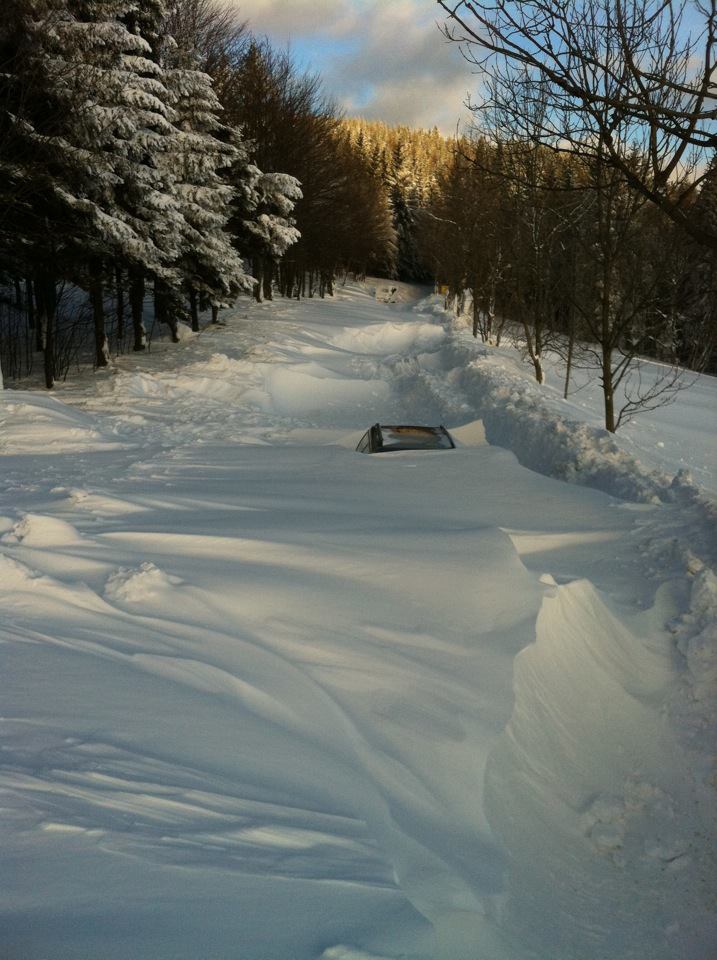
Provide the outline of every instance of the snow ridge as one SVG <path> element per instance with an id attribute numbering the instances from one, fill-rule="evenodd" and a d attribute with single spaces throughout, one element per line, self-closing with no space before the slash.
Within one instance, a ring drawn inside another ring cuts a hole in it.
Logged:
<path id="1" fill-rule="evenodd" d="M 404 368 L 404 392 L 432 395 L 449 414 L 459 415 L 470 409 L 483 420 L 488 442 L 511 449 L 522 464 L 542 474 L 597 489 L 624 500 L 641 503 L 700 500 L 700 492 L 687 472 L 681 471 L 672 478 L 663 472 L 646 468 L 633 456 L 623 450 L 609 432 L 556 414 L 545 401 L 538 386 L 501 368 L 499 357 L 491 355 L 491 349 L 468 338 L 461 323 L 429 297 L 415 308 L 421 315 L 430 306 L 439 314 L 449 336 L 445 338 L 439 370 L 426 369 L 418 365 Z M 410 384 L 417 376 L 420 384 Z"/>
<path id="2" fill-rule="evenodd" d="M 618 438 L 560 414 L 567 410 L 529 380 L 510 351 L 481 348 L 430 299 L 419 309 L 346 287 L 329 301 L 259 304 L 169 351 L 119 359 L 110 374 L 88 377 L 84 392 L 62 387 L 68 404 L 31 394 L 8 394 L 2 405 L 4 486 L 0 491 L 0 607 L 3 617 L 3 848 L 11 865 L 22 862 L 1 917 L 23 956 L 49 950 L 57 960 L 100 955 L 106 960 L 192 960 L 208 954 L 224 960 L 548 960 L 707 960 L 717 939 L 713 908 L 715 790 L 711 762 L 717 730 L 717 589 L 714 509 L 688 475 L 646 470 Z M 360 433 L 377 418 L 383 422 L 442 422 L 455 431 L 457 450 L 367 458 L 354 452 Z M 668 452 L 667 464 L 702 466 Z"/>
<path id="3" fill-rule="evenodd" d="M 671 582 L 682 598 L 670 626 L 675 641 L 669 652 L 678 678 L 658 697 L 665 718 L 689 764 L 695 824 L 706 831 L 715 817 L 714 745 L 717 740 L 717 532 L 717 508 L 683 468 L 673 476 L 647 468 L 606 431 L 568 418 L 552 409 L 538 386 L 502 367 L 500 354 L 472 340 L 451 314 L 443 310 L 433 296 L 416 306 L 419 315 L 429 309 L 439 317 L 449 335 L 442 341 L 440 365 L 402 361 L 397 370 L 407 400 L 436 405 L 449 418 L 464 419 L 467 413 L 482 419 L 488 443 L 511 449 L 521 464 L 536 472 L 607 493 L 624 501 L 679 508 L 674 520 L 658 511 L 646 525 L 648 561 L 655 576 Z M 503 826 L 508 837 L 516 822 L 534 823 L 537 817 L 524 809 L 510 819 L 511 798 L 529 770 L 536 739 L 553 751 L 564 723 L 557 717 L 529 707 L 532 687 L 521 681 L 521 664 L 533 664 L 553 683 L 566 671 L 561 653 L 560 666 L 542 662 L 550 634 L 540 628 L 555 601 L 547 600 L 539 619 L 537 644 L 516 659 L 516 707 L 504 742 L 491 757 L 492 769 L 503 771 L 493 778 L 494 826 Z M 625 824 L 616 832 L 615 823 L 623 821 L 624 807 L 648 823 L 658 822 L 663 830 L 671 817 L 643 811 L 644 803 L 630 805 L 628 776 L 625 799 L 618 800 L 618 815 L 596 813 L 588 835 L 620 868 L 624 847 L 640 833 L 625 836 Z M 709 854 L 687 856 L 684 830 L 675 850 L 659 844 L 639 855 L 656 869 L 645 882 L 654 885 L 662 870 L 709 873 Z M 553 699 L 555 711 L 574 709 L 570 702 L 561 703 L 559 690 Z M 619 694 L 626 706 L 637 701 L 627 689 Z M 575 671 L 573 679 L 596 674 L 593 668 Z M 591 632 L 586 626 L 570 636 L 588 636 Z M 576 587 L 558 589 L 558 595 L 575 593 Z M 577 713 L 564 727 L 575 730 Z M 690 901 L 690 909 L 700 910 L 698 904 Z M 681 929 L 678 922 L 668 938 Z M 640 782 L 641 791 L 653 788 Z M 598 790 L 596 804 L 604 802 Z"/>
<path id="4" fill-rule="evenodd" d="M 717 599 L 713 570 L 717 562 L 717 504 L 702 493 L 686 470 L 679 470 L 672 478 L 665 472 L 647 469 L 638 459 L 621 449 L 615 438 L 607 431 L 564 417 L 550 408 L 538 386 L 501 368 L 499 358 L 467 336 L 461 323 L 440 305 L 440 298 L 433 296 L 421 301 L 416 308 L 420 316 L 428 308 L 439 316 L 449 336 L 441 341 L 441 362 L 439 370 L 403 361 L 403 393 L 432 398 L 448 415 L 463 416 L 469 410 L 483 421 L 488 442 L 512 450 L 521 464 L 544 475 L 596 489 L 623 500 L 646 504 L 673 503 L 683 509 L 679 536 L 663 535 L 661 542 L 653 544 L 653 551 L 670 557 L 671 573 L 684 578 L 691 596 L 687 610 L 674 629 L 680 638 L 678 648 L 685 661 L 685 679 L 691 691 L 689 695 L 702 720 L 717 737 L 717 698 L 703 695 L 706 688 L 713 690 L 717 659 Z"/>

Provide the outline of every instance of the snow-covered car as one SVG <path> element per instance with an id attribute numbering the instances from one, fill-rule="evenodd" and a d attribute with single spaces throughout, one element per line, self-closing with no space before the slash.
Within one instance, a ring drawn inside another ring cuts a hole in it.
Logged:
<path id="1" fill-rule="evenodd" d="M 355 449 L 360 453 L 375 453 L 394 452 L 404 450 L 422 450 L 451 449 L 455 447 L 453 440 L 444 426 L 398 425 L 386 425 L 375 423 L 364 435 Z"/>

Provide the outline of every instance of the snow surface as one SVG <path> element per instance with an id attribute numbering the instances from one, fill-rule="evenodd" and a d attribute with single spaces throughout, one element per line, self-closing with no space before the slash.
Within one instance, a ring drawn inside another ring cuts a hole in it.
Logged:
<path id="1" fill-rule="evenodd" d="M 14 960 L 371 960 L 402 957 L 417 960 L 709 960 L 717 948 L 714 748 L 717 672 L 714 481 L 715 383 L 707 377 L 617 441 L 599 429 L 590 386 L 566 405 L 549 386 L 540 392 L 510 349 L 484 349 L 442 312 L 438 301 L 401 284 L 341 288 L 331 300 L 245 306 L 219 325 L 60 387 L 54 395 L 6 390 L 0 398 L 0 653 L 3 675 L 0 789 L 4 889 L 0 909 L 1 952 Z M 375 422 L 446 423 L 459 444 L 456 450 L 364 456 L 353 449 L 367 426 Z"/>

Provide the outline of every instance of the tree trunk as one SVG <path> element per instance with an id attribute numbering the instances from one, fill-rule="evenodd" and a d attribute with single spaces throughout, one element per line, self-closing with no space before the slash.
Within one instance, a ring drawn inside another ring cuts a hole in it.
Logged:
<path id="1" fill-rule="evenodd" d="M 56 316 L 57 302 L 55 282 L 54 277 L 47 277 L 45 285 L 46 323 L 44 341 L 44 366 L 46 387 L 50 389 L 54 386 L 56 375 L 55 345 L 56 339 Z"/>
<path id="2" fill-rule="evenodd" d="M 263 269 L 263 275 L 262 279 L 263 283 L 263 291 L 264 299 L 269 301 L 273 300 L 272 282 L 273 278 L 273 264 L 271 261 L 267 261 Z"/>
<path id="3" fill-rule="evenodd" d="M 609 432 L 616 433 L 613 386 L 612 359 L 612 350 L 604 345 L 602 357 L 602 373 L 601 377 L 603 390 L 605 418 L 605 427 Z"/>
<path id="4" fill-rule="evenodd" d="M 109 352 L 105 324 L 104 304 L 101 261 L 93 261 L 90 266 L 90 298 L 93 316 L 95 340 L 95 363 L 98 368 L 107 367 L 109 360 Z"/>
<path id="5" fill-rule="evenodd" d="M 601 314 L 600 343 L 602 354 L 602 362 L 601 377 L 604 401 L 605 421 L 605 428 L 610 432 L 616 432 L 616 424 L 614 406 L 614 389 L 612 363 L 613 341 L 611 318 L 612 273 L 606 256 L 603 272 L 603 283 L 601 293 Z"/>
<path id="6" fill-rule="evenodd" d="M 533 364 L 536 380 L 539 384 L 543 384 L 545 380 L 544 372 L 540 353 L 536 346 L 530 326 L 528 322 L 524 320 L 522 323 L 526 339 L 528 353 Z"/>
<path id="7" fill-rule="evenodd" d="M 179 342 L 176 317 L 174 314 L 169 301 L 168 289 L 165 282 L 155 277 L 154 286 L 154 294 L 155 320 L 160 324 L 164 324 L 168 326 L 170 330 L 170 337 L 173 343 Z"/>
<path id="8" fill-rule="evenodd" d="M 563 395 L 564 399 L 568 398 L 572 368 L 575 340 L 575 323 L 571 312 L 569 320 L 569 332 L 568 347 L 566 365 L 566 372 L 564 386 L 564 391 Z"/>
<path id="9" fill-rule="evenodd" d="M 15 301 L 15 305 L 17 309 L 21 310 L 23 307 L 23 298 L 21 284 L 19 279 L 15 278 L 14 279 Z"/>
<path id="10" fill-rule="evenodd" d="M 473 317 L 472 324 L 472 335 L 476 340 L 480 331 L 481 333 L 481 338 L 485 343 L 485 337 L 482 330 L 480 330 L 480 313 L 477 289 L 474 287 L 472 291 L 472 313 Z"/>
<path id="11" fill-rule="evenodd" d="M 116 332 L 118 349 L 121 348 L 124 337 L 124 288 L 122 268 L 118 265 L 115 270 L 116 300 L 116 321 L 117 325 Z"/>
<path id="12" fill-rule="evenodd" d="M 42 287 L 42 281 L 39 276 L 34 285 L 35 290 L 36 310 L 38 317 L 35 324 L 35 349 L 40 352 L 45 350 L 45 324 L 42 303 L 43 292 Z"/>
<path id="13" fill-rule="evenodd" d="M 263 273 L 263 269 L 259 256 L 253 259 L 252 271 L 255 281 L 253 289 L 253 295 L 257 303 L 262 303 Z"/>
<path id="14" fill-rule="evenodd" d="M 55 329 L 56 295 L 54 278 L 44 272 L 39 272 L 36 278 L 35 287 L 35 293 L 37 300 L 37 324 L 38 338 L 43 345 L 45 385 L 47 389 L 53 389 L 56 380 L 55 359 Z"/>
<path id="15" fill-rule="evenodd" d="M 28 328 L 31 332 L 35 329 L 35 306 L 33 284 L 31 278 L 26 278 L 25 283 L 25 297 L 27 309 L 27 320 Z"/>
<path id="16" fill-rule="evenodd" d="M 191 328 L 193 332 L 199 332 L 198 300 L 197 292 L 195 288 L 190 286 L 189 291 L 190 312 L 191 318 Z"/>
<path id="17" fill-rule="evenodd" d="M 130 286 L 129 295 L 133 332 L 133 351 L 138 352 L 146 349 L 146 332 L 143 320 L 143 315 L 145 292 L 145 282 L 143 272 L 136 270 L 130 274 Z"/>
<path id="18" fill-rule="evenodd" d="M 604 146 L 602 138 L 599 145 L 599 162 L 597 170 L 596 192 L 597 206 L 597 220 L 599 231 L 599 247 L 601 256 L 600 289 L 600 316 L 599 342 L 602 354 L 601 375 L 604 402 L 605 428 L 613 434 L 616 430 L 614 404 L 612 359 L 613 345 L 612 313 L 614 247 L 612 242 L 613 226 L 613 207 L 610 189 L 610 182 L 604 183 L 605 167 L 603 163 Z"/>
<path id="19" fill-rule="evenodd" d="M 496 297 L 495 282 L 491 283 L 488 305 L 486 324 L 486 329 L 487 341 L 491 343 L 495 320 L 495 307 Z M 497 345 L 499 345 L 500 331 L 498 332 L 498 341 Z"/>
<path id="20" fill-rule="evenodd" d="M 504 318 L 495 326 L 496 332 L 496 339 L 495 344 L 496 348 L 500 347 L 505 320 Z M 492 315 L 495 317 L 495 314 Z"/>
<path id="21" fill-rule="evenodd" d="M 216 304 L 211 304 L 212 319 L 212 323 L 215 324 L 218 322 L 218 318 L 219 308 Z"/>

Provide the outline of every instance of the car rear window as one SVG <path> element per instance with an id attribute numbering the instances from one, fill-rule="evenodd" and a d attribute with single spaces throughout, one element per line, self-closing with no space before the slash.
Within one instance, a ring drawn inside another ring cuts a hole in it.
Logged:
<path id="1" fill-rule="evenodd" d="M 440 428 L 421 426 L 401 426 L 381 425 L 382 449 L 387 451 L 405 449 L 438 449 L 452 448 L 453 444 L 447 432 Z"/>

